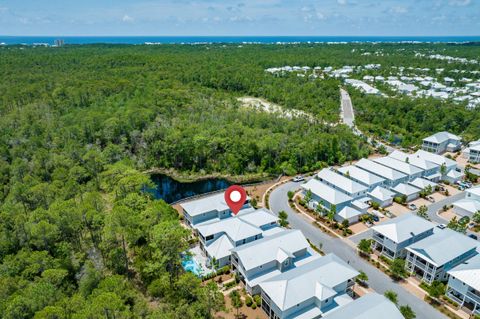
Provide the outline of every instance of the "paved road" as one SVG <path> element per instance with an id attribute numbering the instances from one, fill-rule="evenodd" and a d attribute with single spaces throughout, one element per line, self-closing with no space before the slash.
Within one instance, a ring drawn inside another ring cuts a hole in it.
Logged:
<path id="1" fill-rule="evenodd" d="M 433 203 L 428 206 L 428 210 L 427 212 L 429 216 L 430 219 L 434 222 L 441 224 L 448 222 L 448 221 L 438 215 L 437 214 L 437 213 L 442 207 L 446 205 L 448 206 L 461 199 L 465 198 L 465 192 L 460 192 L 460 193 L 450 196 L 442 200 Z"/>
<path id="2" fill-rule="evenodd" d="M 355 118 L 354 117 L 354 113 L 352 103 L 349 95 L 347 91 L 341 88 L 340 90 L 341 96 L 341 116 L 344 123 L 348 126 L 353 129 L 355 128 L 354 123 Z"/>
<path id="3" fill-rule="evenodd" d="M 340 115 L 343 122 L 352 129 L 353 133 L 358 136 L 365 136 L 354 124 L 355 119 L 353 105 L 350 97 L 348 93 L 345 89 L 340 88 L 341 98 L 341 111 Z M 383 145 L 389 154 L 396 149 L 378 140 L 376 140 L 370 137 L 367 137 L 367 142 L 375 146 Z"/>
<path id="4" fill-rule="evenodd" d="M 426 303 L 410 293 L 401 286 L 391 280 L 391 278 L 358 256 L 355 249 L 342 239 L 332 237 L 326 234 L 316 227 L 304 216 L 293 211 L 288 204 L 287 192 L 291 190 L 293 191 L 299 188 L 300 183 L 288 182 L 273 190 L 269 197 L 270 209 L 277 214 L 282 210 L 288 212 L 288 219 L 292 228 L 300 229 L 303 233 L 313 244 L 322 246 L 322 250 L 328 253 L 333 253 L 347 261 L 355 268 L 359 270 L 363 270 L 368 276 L 370 286 L 377 292 L 382 294 L 387 290 L 393 290 L 398 294 L 399 304 L 409 304 L 417 315 L 419 319 L 440 319 L 448 318 Z"/>

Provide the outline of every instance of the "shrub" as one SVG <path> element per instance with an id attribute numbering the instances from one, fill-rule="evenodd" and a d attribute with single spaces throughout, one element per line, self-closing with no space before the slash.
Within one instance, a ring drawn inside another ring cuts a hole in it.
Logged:
<path id="1" fill-rule="evenodd" d="M 253 299 L 249 296 L 247 296 L 245 300 L 245 302 L 246 306 L 251 307 L 253 303 Z"/>
<path id="2" fill-rule="evenodd" d="M 255 302 L 257 306 L 260 306 L 261 304 L 261 297 L 260 295 L 257 295 L 253 296 Z"/>
<path id="3" fill-rule="evenodd" d="M 256 309 L 257 308 L 257 304 L 255 303 L 253 303 L 251 307 L 252 309 Z"/>

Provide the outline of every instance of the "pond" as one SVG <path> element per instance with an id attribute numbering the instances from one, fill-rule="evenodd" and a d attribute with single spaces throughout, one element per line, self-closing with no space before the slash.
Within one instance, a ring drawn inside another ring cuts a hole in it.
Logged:
<path id="1" fill-rule="evenodd" d="M 208 179 L 192 182 L 183 183 L 175 180 L 167 175 L 161 174 L 152 174 L 151 178 L 155 185 L 155 188 L 148 191 L 153 194 L 156 199 L 162 199 L 169 203 L 170 203 L 189 197 L 196 195 L 224 189 L 228 188 L 232 183 L 225 179 L 217 178 Z"/>

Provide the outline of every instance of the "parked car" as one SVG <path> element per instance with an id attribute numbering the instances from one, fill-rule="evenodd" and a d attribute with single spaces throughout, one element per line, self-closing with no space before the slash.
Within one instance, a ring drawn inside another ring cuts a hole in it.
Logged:
<path id="1" fill-rule="evenodd" d="M 478 240 L 478 236 L 477 236 L 474 234 L 470 234 L 467 236 L 475 240 Z"/>
<path id="2" fill-rule="evenodd" d="M 379 222 L 380 221 L 380 217 L 374 214 L 371 214 L 372 218 L 375 222 Z"/>
<path id="3" fill-rule="evenodd" d="M 431 203 L 435 202 L 435 199 L 431 196 L 427 196 L 426 199 L 431 202 L 433 202 Z"/>
<path id="4" fill-rule="evenodd" d="M 440 229 L 444 229 L 448 226 L 444 224 L 443 224 L 439 224 L 437 227 Z"/>
<path id="5" fill-rule="evenodd" d="M 300 175 L 297 176 L 296 175 L 293 179 L 293 182 L 300 182 L 305 180 L 304 176 Z"/>
<path id="6" fill-rule="evenodd" d="M 475 222 L 471 222 L 466 226 L 470 229 L 472 228 L 477 224 Z"/>
<path id="7" fill-rule="evenodd" d="M 461 191 L 464 191 L 465 189 L 465 187 L 461 186 L 460 186 L 457 188 Z"/>
<path id="8" fill-rule="evenodd" d="M 369 221 L 368 220 L 365 224 L 368 228 L 372 227 L 374 225 Z"/>
<path id="9" fill-rule="evenodd" d="M 411 203 L 406 206 L 411 210 L 413 211 L 417 209 L 417 206 L 415 204 Z"/>

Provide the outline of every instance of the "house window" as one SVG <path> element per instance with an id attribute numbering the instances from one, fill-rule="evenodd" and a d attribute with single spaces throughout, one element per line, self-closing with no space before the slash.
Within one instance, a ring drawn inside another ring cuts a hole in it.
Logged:
<path id="1" fill-rule="evenodd" d="M 207 242 L 208 240 L 212 240 L 214 237 L 214 235 L 210 235 L 206 237 Z"/>

